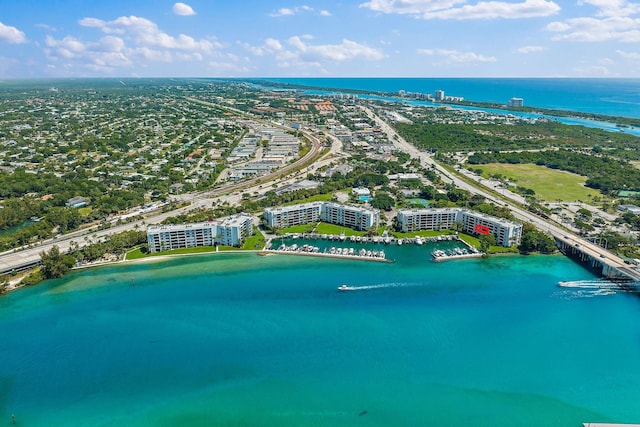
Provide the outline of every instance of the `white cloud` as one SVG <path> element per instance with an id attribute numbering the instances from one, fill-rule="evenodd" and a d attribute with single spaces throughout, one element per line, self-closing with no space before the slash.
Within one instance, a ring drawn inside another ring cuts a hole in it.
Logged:
<path id="1" fill-rule="evenodd" d="M 483 63 L 488 62 L 495 62 L 497 58 L 486 56 L 472 52 L 462 52 L 457 50 L 439 49 L 418 49 L 418 54 L 443 57 L 446 63 L 468 63 L 479 62 Z"/>
<path id="2" fill-rule="evenodd" d="M 578 4 L 582 6 L 588 5 L 596 8 L 594 16 L 578 17 L 549 23 L 546 28 L 550 32 L 559 33 L 552 39 L 559 41 L 595 42 L 615 41 L 634 43 L 640 42 L 640 17 L 634 15 L 640 14 L 640 3 L 632 3 L 626 0 L 579 0 Z"/>
<path id="3" fill-rule="evenodd" d="M 138 56 L 143 58 L 148 55 L 143 51 L 137 51 L 134 49 L 127 49 L 123 40 L 118 37 L 109 35 L 102 38 L 95 42 L 83 42 L 74 37 L 68 36 L 58 40 L 50 36 L 46 36 L 45 43 L 47 47 L 45 51 L 50 59 L 55 61 L 59 60 L 68 61 L 64 66 L 68 68 L 71 63 L 96 71 L 108 72 L 122 66 L 129 67 L 133 65 L 132 57 Z"/>
<path id="4" fill-rule="evenodd" d="M 295 11 L 292 9 L 286 8 L 282 8 L 272 13 L 269 15 L 273 17 L 286 16 L 290 16 L 295 14 Z"/>
<path id="5" fill-rule="evenodd" d="M 277 39 L 269 38 L 265 41 L 265 46 L 271 50 L 274 51 L 279 51 L 283 49 L 282 45 Z"/>
<path id="6" fill-rule="evenodd" d="M 298 56 L 306 61 L 331 60 L 338 61 L 342 61 L 355 58 L 359 58 L 371 60 L 379 60 L 384 58 L 384 54 L 377 49 L 369 47 L 347 39 L 343 39 L 342 43 L 338 45 L 310 45 L 305 43 L 302 37 L 295 36 L 288 39 L 288 44 L 294 47 L 294 52 Z"/>
<path id="7" fill-rule="evenodd" d="M 479 19 L 495 19 L 499 18 L 508 19 L 526 18 L 550 16 L 559 12 L 561 8 L 555 2 L 548 0 L 528 0 L 518 3 L 514 3 L 503 1 L 481 1 L 474 4 L 468 4 L 458 7 L 460 5 L 466 3 L 466 0 L 373 0 L 359 5 L 362 7 L 388 14 L 407 14 L 416 15 L 424 19 L 454 19 L 458 20 Z"/>
<path id="8" fill-rule="evenodd" d="M 36 26 L 35 27 L 43 29 L 48 31 L 55 32 L 57 31 L 57 28 L 54 27 L 47 24 L 42 23 L 38 23 L 34 25 Z"/>
<path id="9" fill-rule="evenodd" d="M 150 47 L 157 47 L 169 49 L 192 50 L 198 50 L 206 53 L 222 46 L 219 44 L 206 39 L 196 40 L 190 36 L 182 34 L 175 37 L 161 31 L 156 24 L 145 18 L 133 16 L 123 16 L 111 21 L 105 21 L 94 18 L 84 18 L 79 21 L 81 26 L 100 28 L 104 33 L 122 35 L 133 40 L 135 44 Z"/>
<path id="10" fill-rule="evenodd" d="M 453 8 L 445 10 L 425 13 L 422 16 L 423 19 L 454 19 L 458 20 L 481 19 L 512 19 L 529 18 L 550 16 L 559 12 L 561 8 L 555 2 L 546 0 L 526 0 L 522 3 L 512 3 L 497 1 L 479 2 L 474 5 L 467 5 L 457 8 Z"/>
<path id="11" fill-rule="evenodd" d="M 0 42 L 5 42 L 13 44 L 20 44 L 26 42 L 26 38 L 24 32 L 20 31 L 15 27 L 6 25 L 0 22 Z"/>
<path id="12" fill-rule="evenodd" d="M 418 15 L 429 12 L 450 9 L 456 5 L 466 3 L 466 0 L 372 0 L 368 2 L 360 4 L 359 7 L 370 9 L 374 11 L 389 14 L 414 14 Z"/>
<path id="13" fill-rule="evenodd" d="M 611 72 L 609 70 L 606 66 L 598 65 L 588 65 L 586 66 L 578 66 L 573 68 L 574 74 L 584 77 L 604 77 L 611 76 Z"/>
<path id="14" fill-rule="evenodd" d="M 636 61 L 640 61 L 640 52 L 629 52 L 621 50 L 616 50 L 616 53 L 622 57 L 626 59 L 630 59 Z"/>
<path id="15" fill-rule="evenodd" d="M 625 0 L 580 0 L 577 4 L 582 5 L 588 4 L 595 7 L 598 9 L 596 16 L 606 17 L 623 16 L 629 16 L 640 12 L 640 3 L 631 3 Z"/>
<path id="16" fill-rule="evenodd" d="M 298 6 L 291 8 L 281 8 L 277 10 L 270 13 L 269 16 L 274 17 L 292 16 L 295 15 L 307 12 L 315 12 L 314 8 L 306 5 Z M 322 10 L 317 13 L 322 16 L 331 16 L 331 13 L 326 10 Z"/>
<path id="17" fill-rule="evenodd" d="M 562 33 L 552 38 L 557 41 L 601 42 L 613 40 L 623 42 L 640 42 L 640 19 L 636 19 L 629 17 L 612 17 L 601 19 L 588 17 L 567 19 L 563 22 L 553 22 L 547 25 L 546 29 L 551 32 Z"/>
<path id="18" fill-rule="evenodd" d="M 375 61 L 383 59 L 385 56 L 383 52 L 351 40 L 345 39 L 339 44 L 314 45 L 309 42 L 314 38 L 307 34 L 291 37 L 284 43 L 274 38 L 268 38 L 261 46 L 252 46 L 240 43 L 247 50 L 257 56 L 264 56 L 268 55 L 276 59 L 276 67 L 284 69 L 295 69 L 298 75 L 329 74 L 325 66 L 329 63 L 342 62 L 355 59 Z"/>
<path id="19" fill-rule="evenodd" d="M 195 10 L 190 6 L 189 5 L 184 3 L 179 2 L 175 4 L 174 4 L 172 8 L 171 9 L 176 15 L 183 16 L 192 16 L 196 14 Z"/>
<path id="20" fill-rule="evenodd" d="M 518 54 L 519 53 L 526 54 L 530 53 L 543 51 L 547 49 L 541 46 L 524 46 L 517 49 Z"/>
<path id="21" fill-rule="evenodd" d="M 184 16 L 191 16 L 196 15 L 196 13 L 191 6 L 181 2 L 178 2 L 173 5 L 172 10 L 175 15 Z"/>
<path id="22" fill-rule="evenodd" d="M 101 30 L 105 35 L 97 40 L 86 41 L 70 36 L 58 39 L 47 35 L 45 53 L 54 66 L 58 62 L 57 69 L 76 70 L 75 73 L 84 70 L 101 73 L 112 74 L 124 68 L 131 70 L 148 67 L 154 63 L 199 62 L 212 58 L 223 45 L 211 39 L 197 39 L 185 34 L 174 36 L 161 31 L 156 24 L 147 19 L 134 16 L 124 16 L 111 21 L 88 17 L 80 20 L 80 25 Z"/>

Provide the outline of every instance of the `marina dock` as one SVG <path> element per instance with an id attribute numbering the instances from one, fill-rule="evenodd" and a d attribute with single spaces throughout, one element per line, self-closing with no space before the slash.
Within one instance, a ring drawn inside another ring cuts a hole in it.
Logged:
<path id="1" fill-rule="evenodd" d="M 272 242 L 269 241 L 261 253 L 265 254 L 269 253 L 295 255 L 314 256 L 348 259 L 354 259 L 370 261 L 387 262 L 394 262 L 387 259 L 384 250 L 367 250 L 363 248 L 358 250 L 352 247 L 339 248 L 333 247 L 321 251 L 319 247 L 308 244 L 299 245 L 294 243 L 288 246 L 283 243 L 276 249 L 272 249 Z"/>
<path id="2" fill-rule="evenodd" d="M 266 249 L 259 252 L 259 255 L 275 254 L 286 255 L 306 256 L 310 256 L 332 258 L 345 259 L 356 260 L 369 261 L 380 262 L 393 263 L 394 261 L 389 259 L 378 257 L 367 256 L 353 255 L 335 254 L 320 252 L 290 251 L 282 251 L 276 250 Z"/>

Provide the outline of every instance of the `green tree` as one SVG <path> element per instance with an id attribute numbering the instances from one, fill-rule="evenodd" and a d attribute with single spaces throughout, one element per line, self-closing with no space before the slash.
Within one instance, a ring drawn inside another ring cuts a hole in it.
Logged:
<path id="1" fill-rule="evenodd" d="M 375 208 L 387 211 L 391 211 L 395 204 L 395 200 L 387 193 L 383 192 L 378 192 L 374 198 L 370 202 L 371 206 Z"/>
<path id="2" fill-rule="evenodd" d="M 490 234 L 485 234 L 487 235 L 482 235 L 479 237 L 480 247 L 480 251 L 486 254 L 487 253 L 489 252 L 490 246 L 492 246 L 496 245 L 496 239 L 494 235 Z"/>
<path id="3" fill-rule="evenodd" d="M 74 264 L 75 260 L 72 256 L 61 253 L 58 247 L 54 245 L 48 253 L 44 251 L 40 253 L 42 266 L 41 269 L 42 274 L 45 279 L 54 278 L 58 278 L 64 276 Z"/>

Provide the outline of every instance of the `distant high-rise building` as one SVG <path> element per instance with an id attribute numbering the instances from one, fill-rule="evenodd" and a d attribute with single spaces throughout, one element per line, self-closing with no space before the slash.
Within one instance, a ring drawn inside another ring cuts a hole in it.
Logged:
<path id="1" fill-rule="evenodd" d="M 524 106 L 524 102 L 523 98 L 520 98 L 514 97 L 510 99 L 508 103 L 508 107 L 522 107 Z"/>
<path id="2" fill-rule="evenodd" d="M 437 101 L 443 101 L 445 98 L 445 92 L 442 90 L 436 90 L 434 94 L 434 100 Z"/>

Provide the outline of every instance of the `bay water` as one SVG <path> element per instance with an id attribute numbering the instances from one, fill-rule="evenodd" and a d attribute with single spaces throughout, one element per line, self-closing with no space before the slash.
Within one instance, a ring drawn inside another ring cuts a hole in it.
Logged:
<path id="1" fill-rule="evenodd" d="M 383 247 L 391 263 L 281 255 L 259 256 L 253 253 L 221 253 L 119 265 L 74 272 L 64 278 L 14 292 L 0 298 L 0 426 L 14 414 L 23 426 L 172 426 L 176 425 L 291 426 L 431 426 L 580 426 L 582 422 L 640 422 L 640 300 L 636 294 L 558 287 L 559 281 L 597 281 L 593 274 L 564 256 L 507 256 L 433 263 L 430 255 L 434 244 L 421 246 Z M 336 292 L 342 283 L 355 287 L 356 291 Z"/>

